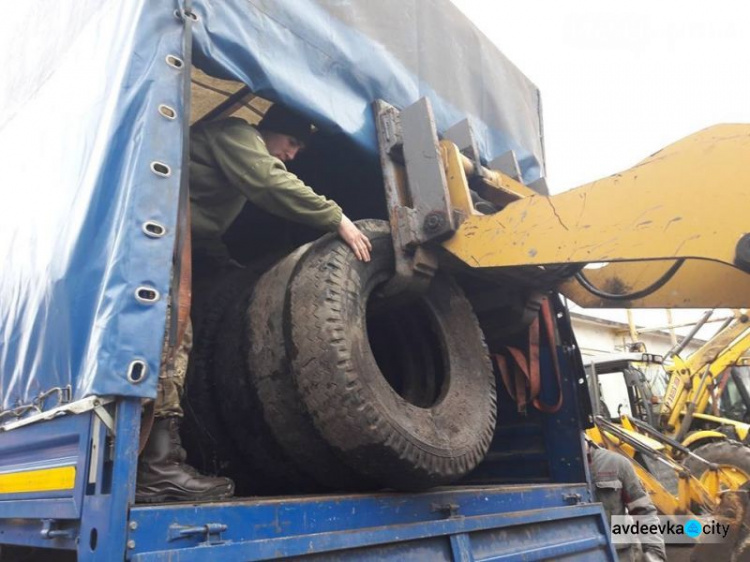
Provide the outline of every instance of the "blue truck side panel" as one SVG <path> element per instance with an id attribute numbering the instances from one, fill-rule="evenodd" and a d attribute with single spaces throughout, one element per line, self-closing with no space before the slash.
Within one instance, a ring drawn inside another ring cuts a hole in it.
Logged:
<path id="1" fill-rule="evenodd" d="M 75 467 L 76 471 L 75 489 L 69 490 L 19 494 L 13 493 L 3 494 L 0 503 L 0 517 L 34 517 L 45 513 L 52 518 L 70 519 L 79 517 L 81 513 L 91 435 L 91 416 L 66 416 L 41 424 L 30 425 L 2 435 L 0 442 L 0 458 L 2 458 L 2 472 L 7 473 L 63 467 Z"/>
<path id="2" fill-rule="evenodd" d="M 110 432 L 94 411 L 61 417 L 0 433 L 0 474 L 18 470 L 12 452 L 25 450 L 28 461 L 23 464 L 24 471 L 59 466 L 76 466 L 75 487 L 70 490 L 19 494 L 3 494 L 0 503 L 0 543 L 79 551 L 79 559 L 108 560 L 123 558 L 126 550 L 125 530 L 134 495 L 141 410 L 140 399 L 122 399 L 108 408 L 116 423 Z"/>
<path id="3" fill-rule="evenodd" d="M 221 503 L 133 505 L 140 408 L 138 399 L 121 400 L 107 407 L 115 418 L 114 439 L 94 412 L 64 417 L 0 434 L 0 449 L 7 452 L 24 448 L 24 443 L 35 443 L 27 457 L 0 456 L 0 470 L 5 471 L 19 462 L 32 467 L 28 459 L 37 459 L 40 467 L 57 452 L 59 458 L 80 467 L 86 481 L 67 494 L 28 494 L 0 503 L 0 538 L 7 543 L 77 551 L 79 560 L 187 561 L 284 559 L 305 556 L 305 560 L 615 560 L 600 505 L 591 503 L 586 467 L 581 456 L 579 421 L 571 415 L 577 408 L 570 363 L 562 352 L 564 407 L 554 416 L 533 415 L 523 422 L 510 407 L 500 406 L 506 418 L 499 428 L 505 461 L 498 463 L 490 456 L 474 481 L 523 482 L 507 464 L 529 468 L 528 457 L 521 453 L 535 432 L 541 444 L 555 442 L 555 446 L 540 446 L 536 453 L 540 472 L 536 484 L 469 484 L 417 494 L 387 493 L 238 499 Z M 81 512 L 55 510 L 58 501 L 77 499 Z M 101 445 L 93 450 L 82 445 L 97 431 Z M 78 447 L 64 446 L 77 431 L 80 435 Z M 536 428 L 531 432 L 516 431 L 523 426 Z"/>
<path id="4" fill-rule="evenodd" d="M 397 495 L 312 498 L 300 500 L 264 501 L 242 505 L 202 507 L 196 506 L 183 509 L 135 509 L 131 518 L 139 524 L 129 535 L 134 542 L 132 559 L 140 561 L 265 560 L 306 555 L 315 560 L 510 560 L 522 555 L 529 560 L 558 559 L 575 555 L 575 559 L 605 560 L 610 547 L 607 543 L 601 511 L 594 505 L 569 506 L 563 498 L 582 491 L 580 486 L 532 487 L 519 486 L 473 490 L 449 490 L 409 496 Z M 226 529 L 211 536 L 197 532 L 220 519 Z M 184 537 L 178 534 L 186 529 L 197 534 Z M 439 508 L 454 505 L 453 511 Z"/>

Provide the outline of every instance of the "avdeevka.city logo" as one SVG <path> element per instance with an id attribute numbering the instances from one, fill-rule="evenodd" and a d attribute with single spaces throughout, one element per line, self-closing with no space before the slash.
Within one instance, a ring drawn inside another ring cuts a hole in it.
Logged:
<path id="1" fill-rule="evenodd" d="M 611 530 L 612 542 L 616 544 L 624 544 L 662 542 L 675 544 L 686 543 L 692 543 L 696 540 L 703 542 L 722 542 L 726 537 L 730 529 L 729 524 L 721 523 L 710 517 L 678 516 L 611 516 Z"/>
<path id="2" fill-rule="evenodd" d="M 684 528 L 684 533 L 688 536 L 692 538 L 696 538 L 700 536 L 703 532 L 703 527 L 701 523 L 696 519 L 691 519 L 685 523 Z M 723 535 L 726 536 L 726 534 Z"/>

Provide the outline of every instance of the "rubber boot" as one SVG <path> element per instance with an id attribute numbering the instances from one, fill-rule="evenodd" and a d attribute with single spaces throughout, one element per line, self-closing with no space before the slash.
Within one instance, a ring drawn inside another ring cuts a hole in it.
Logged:
<path id="1" fill-rule="evenodd" d="M 234 492 L 234 483 L 229 478 L 205 476 L 201 474 L 194 468 L 186 464 L 186 451 L 182 448 L 179 433 L 179 417 L 156 419 L 144 450 L 139 457 L 136 493 L 136 502 L 147 503 L 174 501 L 212 501 L 221 500 L 231 497 Z"/>

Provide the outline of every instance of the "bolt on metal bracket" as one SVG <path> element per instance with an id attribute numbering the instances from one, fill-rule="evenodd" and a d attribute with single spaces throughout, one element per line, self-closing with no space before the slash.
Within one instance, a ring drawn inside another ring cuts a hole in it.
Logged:
<path id="1" fill-rule="evenodd" d="M 224 542 L 221 537 L 221 533 L 226 531 L 228 527 L 226 524 L 212 523 L 198 526 L 189 526 L 174 524 L 169 527 L 168 541 L 171 541 L 198 536 L 202 537 L 200 542 L 205 542 L 212 545 L 220 544 Z"/>
<path id="2" fill-rule="evenodd" d="M 58 538 L 66 538 L 71 539 L 75 538 L 75 529 L 61 529 L 55 528 L 59 523 L 59 521 L 52 519 L 43 519 L 42 524 L 41 535 L 43 539 L 51 540 Z"/>

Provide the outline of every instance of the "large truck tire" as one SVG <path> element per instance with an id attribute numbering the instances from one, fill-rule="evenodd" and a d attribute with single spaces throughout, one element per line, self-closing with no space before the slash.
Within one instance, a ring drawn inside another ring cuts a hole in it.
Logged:
<path id="1" fill-rule="evenodd" d="M 279 262 L 261 278 L 250 300 L 246 315 L 248 345 L 246 349 L 246 361 L 252 394 L 257 404 L 264 431 L 273 436 L 279 447 L 284 451 L 287 458 L 293 459 L 299 469 L 326 488 L 344 490 L 360 490 L 373 488 L 375 484 L 357 473 L 339 459 L 329 444 L 319 435 L 309 414 L 299 396 L 287 351 L 286 341 L 287 333 L 286 320 L 288 316 L 287 303 L 290 281 L 301 261 L 311 247 L 308 243 Z M 238 396 L 247 392 L 239 389 Z"/>
<path id="2" fill-rule="evenodd" d="M 226 433 L 230 435 L 247 463 L 246 467 L 257 494 L 296 493 L 310 492 L 322 489 L 319 483 L 311 476 L 295 450 L 286 449 L 279 443 L 301 437 L 301 447 L 309 443 L 303 427 L 290 407 L 280 409 L 279 404 L 287 404 L 297 399 L 291 375 L 285 369 L 283 333 L 279 327 L 281 323 L 281 310 L 266 306 L 266 302 L 275 298 L 277 292 L 284 294 L 289 277 L 297 261 L 308 247 L 303 247 L 292 253 L 267 272 L 257 284 L 238 295 L 232 304 L 218 332 L 214 372 L 223 398 L 217 406 L 223 420 Z M 262 338 L 252 334 L 251 325 L 260 330 L 273 332 L 274 336 Z M 269 378 L 272 386 L 269 390 Z"/>
<path id="3" fill-rule="evenodd" d="M 257 493 L 253 480 L 248 477 L 245 467 L 245 460 L 238 452 L 238 448 L 231 438 L 220 415 L 221 400 L 215 372 L 215 355 L 220 328 L 223 324 L 228 310 L 248 288 L 253 286 L 258 277 L 255 272 L 244 270 L 231 270 L 222 272 L 210 279 L 202 278 L 201 288 L 194 298 L 193 315 L 194 345 L 191 351 L 182 404 L 185 418 L 181 428 L 182 441 L 187 452 L 189 464 L 208 474 L 219 474 L 230 477 L 235 481 L 237 493 L 241 495 Z"/>
<path id="4" fill-rule="evenodd" d="M 750 482 L 734 492 L 729 492 L 721 494 L 720 502 L 713 514 L 712 518 L 725 524 L 728 528 L 721 542 L 713 542 L 698 541 L 691 553 L 691 560 L 702 561 L 720 561 L 747 562 L 750 558 L 747 548 L 748 542 L 750 542 Z"/>
<path id="5" fill-rule="evenodd" d="M 711 463 L 719 464 L 720 474 L 720 486 L 722 491 L 731 490 L 736 490 L 750 481 L 750 448 L 736 441 L 728 439 L 709 443 L 696 448 L 693 452 L 700 457 Z M 682 463 L 696 479 L 702 480 L 706 477 L 708 468 L 706 464 L 690 456 Z M 695 512 L 703 511 L 701 506 L 692 506 Z"/>
<path id="6" fill-rule="evenodd" d="M 392 276 L 395 267 L 389 225 L 382 221 L 361 221 L 358 225 L 372 241 L 372 262 L 359 262 L 349 248 L 337 237 L 325 237 L 314 244 L 298 265 L 291 281 L 285 309 L 287 351 L 299 394 L 319 434 L 349 466 L 389 488 L 417 490 L 451 482 L 472 470 L 483 458 L 491 444 L 496 418 L 495 380 L 483 336 L 469 302 L 455 282 L 440 273 L 433 280 L 427 293 L 412 303 L 397 305 L 375 295 L 378 288 Z"/>

